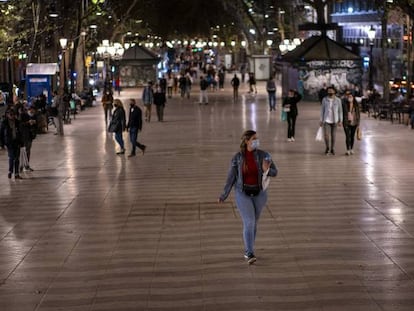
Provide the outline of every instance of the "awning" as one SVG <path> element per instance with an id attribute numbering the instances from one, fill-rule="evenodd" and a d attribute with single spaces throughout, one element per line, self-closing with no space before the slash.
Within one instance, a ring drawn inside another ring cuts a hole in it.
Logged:
<path id="1" fill-rule="evenodd" d="M 341 44 L 331 39 L 326 36 L 312 36 L 304 41 L 297 47 L 293 50 L 283 55 L 282 60 L 287 62 L 294 63 L 302 63 L 312 61 L 323 61 L 346 60 L 361 60 L 361 57 Z"/>

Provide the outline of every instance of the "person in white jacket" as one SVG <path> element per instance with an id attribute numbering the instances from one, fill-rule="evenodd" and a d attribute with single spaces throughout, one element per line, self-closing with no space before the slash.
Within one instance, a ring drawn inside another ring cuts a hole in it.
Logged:
<path id="1" fill-rule="evenodd" d="M 336 96 L 336 91 L 334 87 L 330 86 L 327 90 L 328 95 L 323 98 L 321 105 L 320 121 L 320 125 L 324 130 L 324 138 L 326 147 L 325 154 L 328 155 L 335 155 L 335 145 L 336 131 L 337 127 L 342 125 L 343 118 L 342 103 L 340 98 Z"/>

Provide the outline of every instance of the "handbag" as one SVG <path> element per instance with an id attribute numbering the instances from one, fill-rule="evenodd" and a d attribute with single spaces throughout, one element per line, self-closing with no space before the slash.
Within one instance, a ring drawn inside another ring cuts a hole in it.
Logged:
<path id="1" fill-rule="evenodd" d="M 281 116 L 280 117 L 281 121 L 286 121 L 287 119 L 287 112 L 285 112 L 282 108 L 281 112 Z"/>
<path id="2" fill-rule="evenodd" d="M 323 128 L 321 127 L 319 127 L 315 138 L 316 141 L 323 141 Z"/>
<path id="3" fill-rule="evenodd" d="M 270 183 L 270 176 L 268 176 L 269 168 L 267 171 L 263 173 L 262 180 L 262 189 L 265 190 L 267 189 Z"/>
<path id="4" fill-rule="evenodd" d="M 29 161 L 27 156 L 26 147 L 20 147 L 20 153 L 19 164 L 21 168 L 25 168 L 29 167 Z"/>
<path id="5" fill-rule="evenodd" d="M 283 111 L 286 112 L 290 112 L 290 107 L 283 107 Z"/>
<path id="6" fill-rule="evenodd" d="M 244 184 L 243 187 L 243 192 L 247 195 L 253 197 L 253 196 L 257 196 L 260 192 L 260 186 L 258 185 L 252 185 Z"/>
<path id="7" fill-rule="evenodd" d="M 358 125 L 357 130 L 357 140 L 361 140 L 362 138 L 362 131 Z"/>
<path id="8" fill-rule="evenodd" d="M 117 131 L 118 129 L 118 124 L 115 122 L 113 122 L 113 119 L 112 119 L 108 127 L 108 132 L 112 132 L 112 133 Z"/>

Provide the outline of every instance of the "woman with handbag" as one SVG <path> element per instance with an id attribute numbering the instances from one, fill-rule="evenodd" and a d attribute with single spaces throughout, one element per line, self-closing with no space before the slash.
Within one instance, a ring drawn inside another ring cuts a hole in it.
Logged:
<path id="1" fill-rule="evenodd" d="M 20 123 L 16 116 L 15 110 L 11 109 L 7 109 L 5 115 L 6 117 L 1 124 L 0 131 L 0 141 L 2 146 L 6 146 L 9 160 L 9 167 L 8 178 L 11 179 L 14 172 L 15 180 L 22 179 L 19 173 L 19 167 L 20 149 L 22 146 L 22 140 L 20 128 Z"/>
<path id="2" fill-rule="evenodd" d="M 302 97 L 296 90 L 290 89 L 287 96 L 284 99 L 282 104 L 282 108 L 285 113 L 286 111 L 286 117 L 288 126 L 287 133 L 287 141 L 290 142 L 294 142 L 295 140 L 295 132 L 296 120 L 298 113 L 297 103 L 302 99 Z"/>
<path id="3" fill-rule="evenodd" d="M 356 133 L 360 123 L 360 108 L 358 103 L 355 98 L 349 90 L 345 94 L 342 104 L 343 116 L 343 126 L 345 134 L 346 142 L 346 155 L 350 155 L 354 154 L 353 148 L 355 140 Z"/>
<path id="4" fill-rule="evenodd" d="M 235 190 L 236 205 L 241 216 L 243 224 L 243 237 L 245 250 L 244 257 L 250 265 L 256 261 L 256 257 L 254 251 L 254 247 L 258 221 L 260 217 L 261 213 L 267 202 L 267 189 L 268 181 L 266 180 L 268 176 L 273 177 L 277 175 L 277 169 L 271 158 L 270 154 L 262 150 L 258 149 L 259 145 L 259 141 L 256 132 L 252 130 L 244 131 L 241 139 L 240 150 L 233 156 L 223 192 L 219 197 L 218 202 L 221 203 L 226 200 L 233 186 Z"/>
<path id="5" fill-rule="evenodd" d="M 124 145 L 123 134 L 126 128 L 126 116 L 123 104 L 120 99 L 116 99 L 115 98 L 114 103 L 115 110 L 114 110 L 110 124 L 108 128 L 108 132 L 112 132 L 115 133 L 115 139 L 117 143 L 118 143 L 120 147 L 120 151 L 116 153 L 119 155 L 125 153 L 125 149 Z"/>

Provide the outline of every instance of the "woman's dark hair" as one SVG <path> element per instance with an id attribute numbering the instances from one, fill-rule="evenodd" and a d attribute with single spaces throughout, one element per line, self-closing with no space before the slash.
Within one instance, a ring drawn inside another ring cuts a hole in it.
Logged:
<path id="1" fill-rule="evenodd" d="M 246 140 L 250 140 L 249 139 L 256 134 L 256 131 L 252 130 L 246 130 L 243 134 L 241 138 L 241 142 L 240 147 L 242 153 L 244 153 L 247 147 L 246 142 Z"/>

